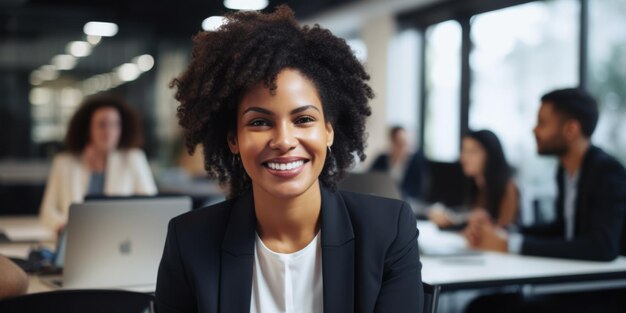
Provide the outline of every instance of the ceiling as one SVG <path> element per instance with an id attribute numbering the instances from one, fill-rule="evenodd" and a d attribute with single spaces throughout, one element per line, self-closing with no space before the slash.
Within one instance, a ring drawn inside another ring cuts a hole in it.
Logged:
<path id="1" fill-rule="evenodd" d="M 118 23 L 119 33 L 114 38 L 104 38 L 89 57 L 80 60 L 74 71 L 87 75 L 106 70 L 128 61 L 133 57 L 145 53 L 157 42 L 167 40 L 191 44 L 189 38 L 201 29 L 201 22 L 207 17 L 214 15 L 222 15 L 229 10 L 223 6 L 223 0 L 189 0 L 177 1 L 155 0 L 0 0 L 0 72 L 10 72 L 31 71 L 42 65 L 50 63 L 50 59 L 55 55 L 65 53 L 65 47 L 70 41 L 84 40 L 82 29 L 87 21 L 105 21 Z M 285 3 L 292 7 L 299 19 L 305 19 L 338 6 L 355 2 L 355 0 L 287 0 L 282 1 L 270 0 L 267 11 L 280 4 Z"/>

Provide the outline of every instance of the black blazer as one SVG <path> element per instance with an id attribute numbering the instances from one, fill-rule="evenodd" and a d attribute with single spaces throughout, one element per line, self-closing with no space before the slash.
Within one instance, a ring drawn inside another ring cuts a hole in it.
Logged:
<path id="1" fill-rule="evenodd" d="M 591 145 L 584 157 L 580 171 L 576 197 L 575 228 L 574 239 L 570 241 L 565 241 L 564 204 L 564 170 L 561 166 L 557 172 L 558 194 L 556 202 L 556 220 L 550 224 L 523 230 L 524 237 L 521 254 L 541 256 L 604 261 L 614 260 L 619 254 L 626 255 L 626 233 L 624 225 L 626 221 L 626 172 L 624 168 L 619 162 L 599 148 Z"/>
<path id="2" fill-rule="evenodd" d="M 409 206 L 401 201 L 342 191 L 337 191 L 321 188 L 322 203 L 321 214 L 321 234 L 324 313 L 370 312 L 422 312 L 423 302 L 423 292 L 421 282 L 421 266 L 418 253 L 416 220 Z M 241 197 L 187 213 L 173 219 L 170 223 L 163 256 L 159 269 L 156 291 L 156 308 L 159 313 L 182 312 L 227 313 L 250 312 L 256 224 L 252 193 L 250 192 Z"/>

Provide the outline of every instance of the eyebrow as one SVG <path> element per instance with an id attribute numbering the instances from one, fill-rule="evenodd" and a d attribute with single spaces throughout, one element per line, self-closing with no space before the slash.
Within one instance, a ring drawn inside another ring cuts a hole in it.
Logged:
<path id="1" fill-rule="evenodd" d="M 263 108 L 257 107 L 248 107 L 242 114 L 242 115 L 247 113 L 250 112 L 257 112 L 263 114 L 269 115 L 273 115 L 275 114 L 271 111 Z M 320 111 L 316 106 L 312 105 L 305 105 L 295 109 L 290 112 L 290 115 L 300 113 L 309 109 L 314 109 L 318 111 L 319 112 Z"/>

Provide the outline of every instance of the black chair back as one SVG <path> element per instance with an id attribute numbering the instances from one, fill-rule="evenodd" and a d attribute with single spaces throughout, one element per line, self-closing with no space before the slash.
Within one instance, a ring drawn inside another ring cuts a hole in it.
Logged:
<path id="1" fill-rule="evenodd" d="M 430 285 L 426 283 L 423 283 L 424 297 L 424 306 L 423 313 L 437 313 L 437 308 L 439 292 L 440 287 Z"/>
<path id="2" fill-rule="evenodd" d="M 154 313 L 154 297 L 150 294 L 118 290 L 63 290 L 48 292 L 31 294 L 0 300 L 0 312 L 5 313 L 20 313 L 25 312 L 34 313 L 53 312 L 76 313 L 90 312 L 91 313 L 108 313 L 112 312 L 121 313 Z"/>

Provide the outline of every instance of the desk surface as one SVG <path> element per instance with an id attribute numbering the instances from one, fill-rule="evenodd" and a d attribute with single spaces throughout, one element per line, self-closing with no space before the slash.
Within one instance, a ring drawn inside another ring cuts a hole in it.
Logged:
<path id="1" fill-rule="evenodd" d="M 543 284 L 620 279 L 626 278 L 626 257 L 621 257 L 611 262 L 597 262 L 526 256 L 486 252 L 477 255 L 433 257 L 421 256 L 423 281 L 432 285 L 440 286 L 445 290 L 502 286 L 510 284 Z M 465 240 L 460 235 L 449 232 L 440 232 L 428 222 L 419 222 L 420 236 L 419 242 L 426 245 L 443 244 L 457 246 L 466 246 Z"/>
<path id="2" fill-rule="evenodd" d="M 492 253 L 484 253 L 479 255 L 471 256 L 447 257 L 422 257 L 422 273 L 423 281 L 432 285 L 442 286 L 446 289 L 458 289 L 470 287 L 486 287 L 510 284 L 554 283 L 588 281 L 626 278 L 626 257 L 621 257 L 611 262 L 597 262 L 566 260 L 562 259 L 534 257 Z"/>

